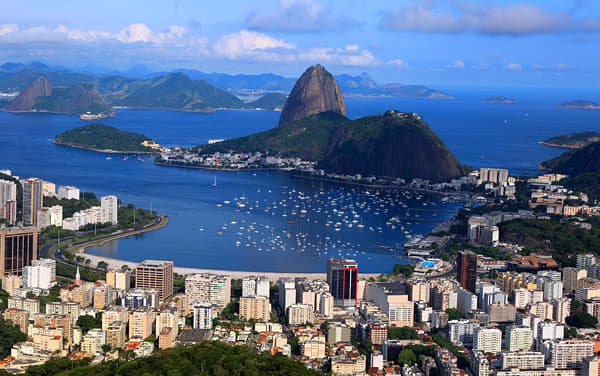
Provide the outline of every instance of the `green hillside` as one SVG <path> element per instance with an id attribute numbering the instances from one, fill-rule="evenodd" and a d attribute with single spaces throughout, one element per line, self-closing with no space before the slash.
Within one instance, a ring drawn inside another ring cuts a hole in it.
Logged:
<path id="1" fill-rule="evenodd" d="M 240 138 L 236 138 L 209 145 L 204 145 L 197 147 L 202 153 L 209 154 L 216 152 L 238 151 L 243 152 L 263 152 L 284 157 L 297 157 L 307 160 L 319 160 L 323 158 L 333 130 L 341 123 L 347 121 L 345 117 L 337 113 L 329 112 L 313 115 L 309 117 L 284 124 L 267 131 Z"/>
<path id="2" fill-rule="evenodd" d="M 541 144 L 560 147 L 575 148 L 580 148 L 588 145 L 593 142 L 600 141 L 600 133 L 596 132 L 583 132 L 579 133 L 574 133 L 550 138 L 544 141 L 540 142 Z"/>
<path id="3" fill-rule="evenodd" d="M 82 114 L 89 112 L 93 114 L 106 113 L 112 112 L 112 108 L 99 94 L 92 84 L 82 84 L 72 87 L 55 87 L 52 92 L 52 95 L 48 96 L 39 97 L 33 108 L 36 110 L 40 110 L 57 113 Z"/>
<path id="4" fill-rule="evenodd" d="M 285 95 L 278 93 L 269 93 L 252 102 L 248 103 L 243 106 L 246 108 L 258 108 L 268 110 L 281 110 L 286 102 L 287 98 Z"/>
<path id="5" fill-rule="evenodd" d="M 594 142 L 582 148 L 566 152 L 557 157 L 544 162 L 540 165 L 545 169 L 553 171 L 551 172 L 566 174 L 573 177 L 588 173 L 600 173 L 600 142 Z"/>
<path id="6" fill-rule="evenodd" d="M 50 361 L 40 366 L 29 367 L 25 375 L 34 376 L 50 375 L 73 376 L 110 376 L 125 375 L 129 376 L 168 375 L 172 376 L 195 375 L 207 376 L 211 375 L 252 376 L 315 376 L 321 374 L 315 371 L 307 369 L 303 364 L 281 355 L 257 354 L 251 349 L 245 346 L 230 346 L 215 342 L 205 342 L 198 345 L 175 348 L 157 352 L 151 356 L 127 362 L 117 360 L 113 361 L 108 361 L 96 366 L 89 366 L 89 359 L 72 361 L 65 358 Z M 0 375 L 9 375 L 5 370 L 0 370 Z"/>
<path id="7" fill-rule="evenodd" d="M 243 104 L 237 97 L 213 86 L 205 81 L 193 80 L 183 73 L 171 73 L 150 80 L 122 81 L 113 82 L 121 91 L 112 95 L 112 105 L 136 108 L 149 108 L 194 111 L 208 111 L 218 108 L 241 108 Z"/>
<path id="8" fill-rule="evenodd" d="M 55 137 L 55 143 L 77 147 L 101 150 L 109 150 L 123 152 L 152 152 L 156 150 L 140 145 L 145 140 L 150 140 L 150 138 L 140 134 L 120 130 L 114 127 L 99 123 L 96 123 L 76 128 L 62 133 Z"/>

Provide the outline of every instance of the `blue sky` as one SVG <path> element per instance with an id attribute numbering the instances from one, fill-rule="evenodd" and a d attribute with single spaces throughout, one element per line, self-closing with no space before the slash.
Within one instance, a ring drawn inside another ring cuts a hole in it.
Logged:
<path id="1" fill-rule="evenodd" d="M 231 73 L 257 73 L 270 72 L 296 77 L 309 65 L 319 62 L 335 73 L 352 73 L 369 72 L 379 83 L 394 82 L 439 85 L 597 87 L 600 79 L 600 2 L 591 0 L 557 1 L 400 0 L 342 1 L 309 0 L 133 1 L 54 1 L 0 0 L 0 61 L 38 61 L 78 68 L 90 64 L 124 70 L 136 64 L 144 64 L 154 70 L 184 68 Z"/>

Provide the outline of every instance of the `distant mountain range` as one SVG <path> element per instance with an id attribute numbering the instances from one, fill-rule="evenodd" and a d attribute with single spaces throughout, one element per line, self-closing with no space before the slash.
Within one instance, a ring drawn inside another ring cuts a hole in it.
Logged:
<path id="1" fill-rule="evenodd" d="M 71 86 L 84 82 L 92 82 L 97 85 L 100 92 L 104 94 L 105 90 L 112 89 L 133 81 L 153 79 L 169 73 L 184 73 L 193 80 L 203 80 L 222 90 L 233 89 L 245 89 L 269 91 L 289 92 L 293 87 L 297 79 L 282 76 L 270 73 L 260 74 L 243 74 L 233 75 L 222 73 L 206 73 L 198 70 L 186 69 L 177 69 L 170 72 L 155 72 L 141 64 L 125 71 L 117 71 L 99 66 L 88 65 L 75 69 L 70 69 L 60 66 L 50 66 L 37 62 L 26 64 L 9 62 L 0 66 L 0 91 L 6 92 L 21 90 L 27 86 L 39 75 L 43 75 L 56 85 L 61 86 L 67 85 Z M 356 76 L 342 74 L 334 76 L 345 95 L 394 96 L 401 97 L 415 97 L 437 99 L 453 99 L 449 95 L 437 90 L 418 85 L 405 85 L 397 83 L 391 83 L 379 85 L 366 72 Z"/>

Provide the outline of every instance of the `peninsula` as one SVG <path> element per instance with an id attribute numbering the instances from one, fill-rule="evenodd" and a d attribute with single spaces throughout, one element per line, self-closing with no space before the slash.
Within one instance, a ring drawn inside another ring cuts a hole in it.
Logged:
<path id="1" fill-rule="evenodd" d="M 491 97 L 487 97 L 480 100 L 484 102 L 495 103 L 517 103 L 518 101 L 514 99 L 505 97 L 503 96 L 489 96 Z"/>
<path id="2" fill-rule="evenodd" d="M 107 153 L 148 153 L 150 154 L 168 150 L 163 148 L 152 140 L 144 135 L 131 132 L 123 131 L 111 126 L 99 123 L 95 123 L 89 125 L 78 127 L 60 134 L 55 137 L 55 144 Z"/>
<path id="3" fill-rule="evenodd" d="M 539 144 L 554 147 L 575 149 L 579 149 L 584 147 L 594 142 L 600 141 L 600 133 L 596 132 L 583 132 L 579 133 L 574 133 L 550 138 L 544 141 L 537 142 Z"/>
<path id="4" fill-rule="evenodd" d="M 557 105 L 557 107 L 567 108 L 586 109 L 600 109 L 600 105 L 594 102 L 585 100 L 572 100 L 574 101 L 570 101 Z"/>

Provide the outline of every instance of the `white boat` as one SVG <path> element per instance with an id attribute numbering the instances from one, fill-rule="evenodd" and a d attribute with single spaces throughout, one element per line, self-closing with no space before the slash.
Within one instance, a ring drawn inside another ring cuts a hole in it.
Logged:
<path id="1" fill-rule="evenodd" d="M 217 187 L 216 175 L 214 178 L 214 183 L 212 185 L 213 187 Z"/>

